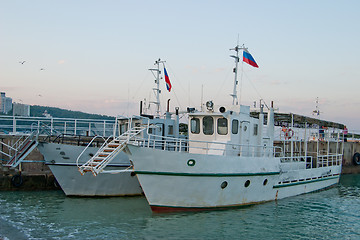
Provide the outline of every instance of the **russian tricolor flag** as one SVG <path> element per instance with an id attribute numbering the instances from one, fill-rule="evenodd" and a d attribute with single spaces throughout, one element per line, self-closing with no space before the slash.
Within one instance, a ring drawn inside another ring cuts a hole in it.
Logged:
<path id="1" fill-rule="evenodd" d="M 165 67 L 164 66 L 164 71 L 166 86 L 168 91 L 170 92 L 172 87 L 171 82 L 170 84 L 170 80 Z"/>
<path id="2" fill-rule="evenodd" d="M 243 61 L 254 67 L 258 68 L 259 67 L 250 53 L 245 49 L 244 48 L 243 55 Z"/>

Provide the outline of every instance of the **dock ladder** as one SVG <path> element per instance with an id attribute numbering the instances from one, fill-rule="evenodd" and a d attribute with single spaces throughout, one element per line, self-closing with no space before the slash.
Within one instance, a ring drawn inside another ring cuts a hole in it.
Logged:
<path id="1" fill-rule="evenodd" d="M 127 144 L 131 141 L 135 141 L 135 137 L 148 128 L 145 127 L 133 127 L 121 135 L 117 137 L 113 138 L 114 137 L 109 137 L 104 143 L 93 157 L 81 166 L 77 165 L 79 170 L 82 175 L 87 172 L 92 172 L 94 176 L 100 173 L 122 150 L 126 148 Z M 77 159 L 77 164 L 78 164 L 80 157 L 91 144 L 96 137 L 92 140 L 79 156 Z M 111 138 L 113 139 L 110 141 Z"/>
<path id="2" fill-rule="evenodd" d="M 22 135 L 14 144 L 10 145 L 3 142 L 0 142 L 0 144 L 4 146 L 8 149 L 8 153 L 4 152 L 5 151 L 0 151 L 3 154 L 9 157 L 9 161 L 2 166 L 15 168 L 16 167 L 27 157 L 38 144 L 38 142 L 36 138 L 37 136 L 37 131 L 33 131 L 30 135 Z"/>

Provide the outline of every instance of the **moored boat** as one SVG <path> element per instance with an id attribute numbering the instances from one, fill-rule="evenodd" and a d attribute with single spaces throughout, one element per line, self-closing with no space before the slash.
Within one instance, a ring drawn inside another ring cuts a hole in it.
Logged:
<path id="1" fill-rule="evenodd" d="M 223 106 L 215 106 L 212 101 L 207 102 L 205 111 L 196 111 L 189 113 L 189 128 L 188 139 L 180 139 L 167 137 L 157 138 L 135 138 L 128 142 L 125 150 L 134 166 L 135 171 L 148 201 L 153 211 L 158 212 L 215 209 L 255 204 L 284 198 L 328 188 L 339 182 L 342 164 L 343 140 L 341 133 L 342 124 L 326 122 L 303 116 L 288 114 L 289 118 L 275 118 L 273 103 L 268 109 L 268 114 L 264 113 L 263 104 L 256 115 L 252 113 L 249 106 L 237 105 L 236 87 L 237 81 L 235 76 L 233 98 L 233 105 L 229 107 Z M 325 127 L 317 139 L 316 145 L 309 145 L 309 130 L 310 124 L 319 127 Z M 275 142 L 275 119 L 277 124 L 284 124 L 283 138 L 281 142 Z M 244 49 L 248 58 L 248 50 L 236 46 L 235 62 L 239 60 L 238 51 Z M 252 56 L 250 60 L 251 66 L 254 61 Z M 161 148 L 155 148 L 151 146 L 164 146 Z M 266 116 L 267 123 L 263 124 Z"/>
<path id="2" fill-rule="evenodd" d="M 271 125 L 273 117 L 271 109 L 269 115 L 267 129 L 260 127 L 262 116 L 258 119 L 250 117 L 249 108 L 241 107 L 241 111 L 237 113 L 231 110 L 223 112 L 199 113 L 190 114 L 190 130 L 187 151 L 182 148 L 154 149 L 138 140 L 138 144 L 128 144 L 128 153 L 146 197 L 153 211 L 199 210 L 203 209 L 232 207 L 264 202 L 324 189 L 338 183 L 341 171 L 342 151 L 341 137 L 328 135 L 321 144 L 330 145 L 327 152 L 322 152 L 318 149 L 307 149 L 307 141 L 303 138 L 299 140 L 284 140 L 281 144 L 275 145 L 272 137 L 273 133 Z M 172 141 L 174 146 L 184 145 L 184 140 L 166 139 L 162 140 L 158 139 L 155 144 L 165 144 L 165 141 Z"/>
<path id="3" fill-rule="evenodd" d="M 114 130 L 113 135 L 107 138 L 100 139 L 104 144 L 100 147 L 94 147 L 95 139 L 101 138 L 97 135 L 91 140 L 89 140 L 87 146 L 79 146 L 62 143 L 51 143 L 43 142 L 39 144 L 38 148 L 44 157 L 46 165 L 50 168 L 61 188 L 67 196 L 130 196 L 143 194 L 142 190 L 128 157 L 125 153 L 113 148 L 109 153 L 108 145 L 118 145 L 114 142 L 130 128 L 140 127 L 149 123 L 154 126 L 151 130 L 151 134 L 160 137 L 177 137 L 179 134 L 179 123 L 178 114 L 176 111 L 177 119 L 171 119 L 171 114 L 168 109 L 164 116 L 161 116 L 160 95 L 160 88 L 159 86 L 161 74 L 160 65 L 165 63 L 159 59 L 155 62 L 156 68 L 151 70 L 154 74 L 156 86 L 153 89 L 155 93 L 156 100 L 152 103 L 157 106 L 155 115 L 143 114 L 142 108 L 143 104 L 140 104 L 140 115 L 132 117 L 130 122 L 128 117 L 117 117 L 115 125 L 119 127 Z M 97 158 L 105 159 L 101 156 L 108 156 L 110 152 L 111 164 L 102 162 L 92 174 L 84 174 L 88 169 L 85 165 L 90 161 L 91 169 L 94 170 L 93 165 L 94 162 L 100 163 Z M 147 132 L 138 132 L 139 136 L 147 137 Z M 116 156 L 111 151 L 116 150 Z M 101 155 L 95 155 L 100 151 Z M 96 178 L 92 175 L 98 175 Z M 79 167 L 81 174 L 79 173 Z"/>
<path id="4" fill-rule="evenodd" d="M 79 163 L 84 163 L 100 149 L 96 147 L 90 147 L 86 149 L 85 146 L 80 146 L 57 143 L 51 143 L 43 142 L 38 145 L 38 148 L 44 157 L 45 163 L 51 170 L 61 188 L 67 196 L 84 196 L 88 197 L 93 196 L 129 196 L 142 195 L 142 190 L 137 178 L 134 173 L 126 172 L 115 174 L 103 174 L 96 178 L 91 175 L 82 176 L 78 171 L 77 160 L 78 156 L 84 151 L 85 151 L 79 161 Z M 117 154 L 117 156 L 107 168 L 114 171 L 128 169 L 131 165 L 128 158 L 124 153 Z"/>

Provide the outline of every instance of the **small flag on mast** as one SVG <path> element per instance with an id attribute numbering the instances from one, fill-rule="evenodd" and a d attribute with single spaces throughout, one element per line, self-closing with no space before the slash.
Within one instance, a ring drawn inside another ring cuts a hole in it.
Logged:
<path id="1" fill-rule="evenodd" d="M 252 56 L 247 50 L 248 49 L 244 49 L 243 54 L 243 61 L 254 67 L 258 68 L 259 67 Z"/>
<path id="2" fill-rule="evenodd" d="M 166 70 L 165 65 L 164 67 L 164 71 L 166 86 L 168 91 L 170 92 L 172 87 L 172 85 L 171 85 L 169 77 Z"/>

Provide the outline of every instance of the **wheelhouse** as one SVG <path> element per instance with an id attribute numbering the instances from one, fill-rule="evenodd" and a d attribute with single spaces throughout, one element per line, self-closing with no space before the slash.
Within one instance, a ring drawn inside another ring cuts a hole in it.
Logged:
<path id="1" fill-rule="evenodd" d="M 258 119 L 250 117 L 250 107 L 246 106 L 241 106 L 240 111 L 236 112 L 231 110 L 226 111 L 224 107 L 220 107 L 219 112 L 212 111 L 196 113 L 191 113 L 189 116 L 189 140 L 190 151 L 194 153 L 202 153 L 204 148 L 212 147 L 218 150 L 213 153 L 215 154 L 224 155 L 246 155 L 244 151 L 239 152 L 241 146 L 257 145 L 258 146 L 267 143 L 267 137 L 263 138 L 261 131 L 263 123 L 263 118 Z M 231 146 L 231 148 L 226 151 L 227 146 Z"/>

